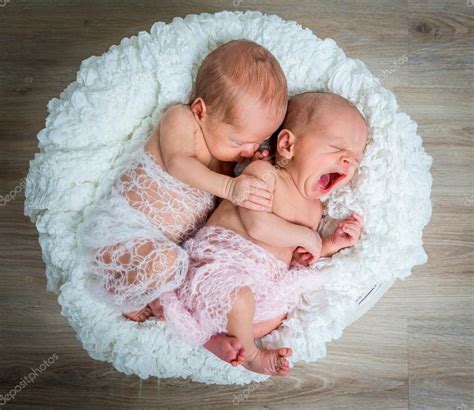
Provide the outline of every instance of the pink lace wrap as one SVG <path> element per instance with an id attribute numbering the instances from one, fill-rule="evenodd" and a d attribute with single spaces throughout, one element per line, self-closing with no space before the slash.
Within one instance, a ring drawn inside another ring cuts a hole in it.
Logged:
<path id="1" fill-rule="evenodd" d="M 160 298 L 165 318 L 171 331 L 192 346 L 201 346 L 214 334 L 226 332 L 228 315 L 234 302 L 236 293 L 240 287 L 247 286 L 253 291 L 256 302 L 254 323 L 273 318 L 291 310 L 296 306 L 303 292 L 318 288 L 321 283 L 315 270 L 302 267 L 289 269 L 287 265 L 264 249 L 232 231 L 218 226 L 205 226 L 183 244 L 189 256 L 189 272 L 182 285 L 174 291 L 164 293 Z"/>
<path id="2" fill-rule="evenodd" d="M 141 309 L 164 292 L 170 291 L 181 285 L 188 271 L 188 255 L 178 244 L 187 238 L 203 225 L 215 206 L 214 197 L 210 194 L 194 188 L 177 180 L 163 169 L 143 148 L 124 172 L 117 180 L 107 198 L 99 202 L 93 211 L 87 215 L 78 232 L 78 240 L 82 248 L 91 277 L 88 287 L 92 293 L 107 303 L 115 310 L 128 312 Z"/>

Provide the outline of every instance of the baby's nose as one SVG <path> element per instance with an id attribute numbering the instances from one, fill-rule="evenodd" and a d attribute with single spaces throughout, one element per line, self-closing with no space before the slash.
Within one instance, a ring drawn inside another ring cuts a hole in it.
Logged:
<path id="1" fill-rule="evenodd" d="M 243 158 L 252 158 L 256 150 L 253 150 L 253 147 L 249 147 L 242 150 L 240 154 Z"/>
<path id="2" fill-rule="evenodd" d="M 345 166 L 356 166 L 357 164 L 355 155 L 351 153 L 345 153 L 345 154 L 341 156 L 341 161 L 344 167 Z"/>

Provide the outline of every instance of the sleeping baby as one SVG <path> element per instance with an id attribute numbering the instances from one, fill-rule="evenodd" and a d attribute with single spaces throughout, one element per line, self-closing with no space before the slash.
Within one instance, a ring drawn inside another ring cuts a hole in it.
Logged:
<path id="1" fill-rule="evenodd" d="M 215 195 L 250 210 L 259 211 L 271 210 L 272 196 L 263 180 L 249 174 L 230 177 L 235 162 L 262 154 L 256 152 L 261 143 L 272 135 L 283 122 L 288 102 L 286 78 L 278 62 L 270 52 L 256 43 L 245 40 L 235 40 L 220 46 L 206 57 L 199 69 L 196 80 L 194 98 L 190 105 L 175 104 L 164 113 L 145 146 L 115 183 L 109 196 L 98 204 L 92 212 L 86 215 L 78 235 L 91 274 L 90 289 L 113 308 L 133 320 L 144 321 L 152 312 L 145 306 L 165 292 L 173 290 L 181 284 L 188 271 L 188 254 L 178 245 L 204 223 L 215 206 Z"/>
<path id="2" fill-rule="evenodd" d="M 296 306 L 303 292 L 317 288 L 319 284 L 315 271 L 305 267 L 321 257 L 329 257 L 341 249 L 356 244 L 359 238 L 362 226 L 361 216 L 355 213 L 339 223 L 332 234 L 322 239 L 317 232 L 323 209 L 320 197 L 348 183 L 360 165 L 368 136 L 367 124 L 358 110 L 345 99 L 334 94 L 313 92 L 297 95 L 290 100 L 285 120 L 275 142 L 275 163 L 256 160 L 244 170 L 244 175 L 264 180 L 273 196 L 272 212 L 261 212 L 238 206 L 227 200 L 222 201 L 204 226 L 183 244 L 190 257 L 189 271 L 182 285 L 174 291 L 166 292 L 150 306 L 156 316 L 163 316 L 172 332 L 189 344 L 196 346 L 202 345 L 222 359 L 235 366 L 240 364 L 254 372 L 272 375 L 287 375 L 289 371 L 288 357 L 293 353 L 289 347 L 270 350 L 259 349 L 254 340 L 278 327 L 285 315 Z"/>

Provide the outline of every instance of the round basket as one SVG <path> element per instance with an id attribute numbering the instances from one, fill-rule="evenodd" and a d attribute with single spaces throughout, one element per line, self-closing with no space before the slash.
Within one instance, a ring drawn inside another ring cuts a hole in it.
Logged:
<path id="1" fill-rule="evenodd" d="M 422 247 L 422 232 L 431 215 L 431 158 L 424 152 L 415 121 L 400 111 L 394 96 L 359 60 L 348 58 L 332 39 L 323 40 L 294 22 L 256 12 L 221 12 L 176 18 L 170 24 L 156 23 L 151 30 L 123 40 L 100 57 L 91 57 L 82 62 L 76 81 L 49 103 L 45 128 L 38 135 L 40 151 L 31 163 L 27 180 L 25 212 L 36 224 L 46 267 L 48 290 L 56 292 L 64 315 L 91 357 L 110 362 L 120 371 L 142 377 L 187 377 L 206 383 L 240 384 L 264 380 L 269 377 L 250 372 L 241 366 L 234 368 L 201 348 L 191 348 L 170 334 L 165 323 L 153 320 L 140 324 L 125 320 L 91 298 L 84 287 L 88 274 L 77 252 L 76 231 L 88 209 L 107 194 L 115 177 L 124 169 L 128 160 L 145 141 L 164 109 L 171 104 L 188 102 L 197 68 L 208 53 L 222 43 L 241 38 L 253 40 L 269 49 L 279 61 L 288 79 L 290 95 L 306 91 L 324 90 L 342 95 L 356 105 L 366 118 L 370 129 L 369 141 L 361 167 L 350 184 L 322 199 L 326 203 L 327 214 L 320 226 L 322 234 L 331 231 L 335 221 L 355 211 L 363 215 L 365 224 L 361 239 L 356 246 L 341 250 L 319 270 L 323 283 L 321 290 L 305 293 L 300 303 L 279 328 L 259 341 L 263 347 L 289 346 L 293 347 L 292 365 L 297 361 L 314 361 L 326 354 L 325 343 L 341 336 L 343 328 L 369 309 L 397 278 L 406 278 L 414 265 L 426 263 L 427 256 Z"/>

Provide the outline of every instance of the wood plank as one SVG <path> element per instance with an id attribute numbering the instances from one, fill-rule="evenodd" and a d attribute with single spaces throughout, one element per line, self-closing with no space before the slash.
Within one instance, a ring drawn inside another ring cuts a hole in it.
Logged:
<path id="1" fill-rule="evenodd" d="M 363 60 L 372 72 L 380 76 L 402 57 L 408 56 L 408 62 L 396 65 L 392 74 L 384 76 L 383 85 L 393 90 L 403 110 L 418 122 L 425 149 L 433 158 L 433 217 L 423 236 L 429 263 L 414 269 L 411 277 L 394 285 L 374 308 L 347 329 L 341 339 L 328 345 L 328 357 L 313 364 L 297 364 L 288 378 L 270 380 L 251 389 L 235 386 L 212 386 L 175 379 L 141 381 L 138 377 L 121 374 L 109 364 L 90 359 L 61 313 L 55 295 L 47 292 L 44 268 L 35 228 L 23 214 L 23 192 L 0 208 L 0 392 L 4 395 L 33 368 L 55 353 L 59 359 L 10 403 L 19 407 L 71 408 L 188 408 L 191 404 L 197 408 L 235 408 L 235 403 L 250 408 L 440 408 L 473 407 L 472 335 L 474 243 L 474 198 L 472 62 L 473 8 L 463 0 L 362 0 L 357 2 L 322 0 L 241 0 L 236 7 L 232 0 L 121 0 L 43 1 L 11 0 L 0 12 L 0 195 L 7 195 L 27 174 L 28 162 L 37 150 L 36 134 L 44 125 L 47 101 L 58 95 L 75 77 L 81 61 L 92 55 L 100 55 L 122 38 L 150 28 L 155 21 L 169 22 L 175 15 L 226 10 L 258 10 L 293 20 L 315 31 L 320 38 L 334 38 L 349 56 Z"/>
<path id="2" fill-rule="evenodd" d="M 471 408 L 474 404 L 474 377 L 472 371 L 474 364 L 474 354 L 473 315 L 457 315 L 441 318 L 434 316 L 413 317 L 408 320 L 408 337 L 410 408 L 418 409 L 425 408 Z"/>

